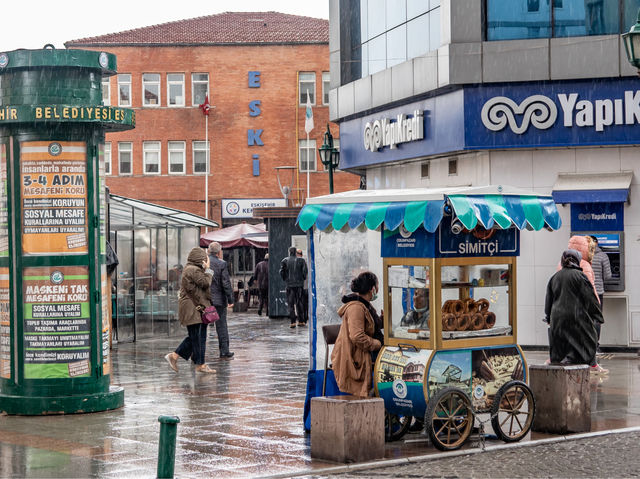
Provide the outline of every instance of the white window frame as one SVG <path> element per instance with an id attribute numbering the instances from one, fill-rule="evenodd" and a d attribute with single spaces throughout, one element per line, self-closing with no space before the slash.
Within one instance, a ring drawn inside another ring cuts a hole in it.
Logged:
<path id="1" fill-rule="evenodd" d="M 102 102 L 103 106 L 110 106 L 111 104 L 110 87 L 110 78 L 108 77 L 103 77 L 101 82 L 102 96 Z"/>
<path id="2" fill-rule="evenodd" d="M 167 73 L 167 107 L 185 107 L 185 84 L 184 73 Z M 177 85 L 181 87 L 181 93 L 180 97 L 181 100 L 175 103 L 171 103 L 171 87 Z M 180 78 L 180 80 L 175 79 L 171 79 L 172 75 Z"/>
<path id="3" fill-rule="evenodd" d="M 322 105 L 326 105 L 325 106 L 329 105 L 329 101 L 330 79 L 330 72 L 322 72 Z M 325 102 L 325 98 L 326 96 L 326 100 Z"/>
<path id="4" fill-rule="evenodd" d="M 132 97 L 131 78 L 131 74 L 117 74 L 118 92 L 118 106 L 125 107 L 132 107 Z M 120 93 L 123 87 L 128 90 L 128 102 L 124 102 Z"/>
<path id="5" fill-rule="evenodd" d="M 207 159 L 210 159 L 210 141 L 208 142 L 203 141 L 199 140 L 193 140 L 192 143 L 192 170 L 194 175 L 204 175 L 209 173 L 210 165 L 210 161 L 205 160 L 206 172 L 197 172 L 195 166 L 196 168 L 196 152 L 204 152 Z"/>
<path id="6" fill-rule="evenodd" d="M 316 72 L 299 72 L 299 86 L 298 84 L 299 92 L 299 106 L 306 106 L 306 88 L 303 92 L 303 86 L 309 85 L 312 86 L 311 90 L 311 104 L 316 106 L 316 99 L 317 95 L 316 90 Z M 313 76 L 313 79 L 310 77 Z"/>
<path id="7" fill-rule="evenodd" d="M 210 80 L 209 73 L 205 72 L 195 72 L 191 74 L 191 87 L 192 93 L 191 98 L 192 102 L 192 106 L 198 106 L 201 104 L 195 100 L 195 84 L 201 84 L 206 83 L 206 96 L 209 96 L 210 91 L 209 90 L 209 84 Z M 206 81 L 204 80 L 196 80 L 195 77 L 197 75 L 206 75 L 207 77 Z"/>
<path id="8" fill-rule="evenodd" d="M 142 74 L 142 107 L 151 107 L 153 108 L 161 106 L 161 74 L 157 73 L 152 73 L 148 72 Z M 148 103 L 145 93 L 147 86 L 155 86 L 157 89 L 157 95 L 158 99 L 157 104 L 153 103 Z M 149 76 L 150 75 L 157 76 L 157 79 L 152 80 L 148 79 L 145 80 L 145 76 Z"/>
<path id="9" fill-rule="evenodd" d="M 143 141 L 143 174 L 148 175 L 161 175 L 161 141 Z M 148 167 L 157 163 L 157 171 L 148 171 Z M 153 154 L 157 154 L 157 161 L 153 162 L 148 159 Z"/>
<path id="10" fill-rule="evenodd" d="M 186 141 L 168 141 L 168 173 L 171 175 L 184 175 L 186 172 Z M 178 172 L 172 170 L 172 165 L 177 164 L 177 163 L 172 162 L 172 154 L 177 152 L 182 152 L 182 171 Z"/>
<path id="11" fill-rule="evenodd" d="M 306 139 L 301 139 L 303 140 L 299 140 L 298 153 L 298 168 L 301 173 L 312 172 L 317 172 L 317 157 L 316 140 L 312 139 L 308 140 L 308 144 Z M 303 164 L 303 151 L 310 151 L 312 159 L 313 157 L 312 168 L 308 170 L 302 168 Z"/>
<path id="12" fill-rule="evenodd" d="M 118 176 L 131 176 L 133 173 L 133 142 L 118 142 Z M 130 156 L 130 172 L 126 173 L 122 173 L 121 169 L 122 163 L 122 153 L 128 152 Z M 128 146 L 128 150 L 127 148 L 126 144 Z"/>
<path id="13" fill-rule="evenodd" d="M 105 175 L 112 175 L 112 143 L 110 142 L 105 142 L 104 145 L 104 169 Z"/>

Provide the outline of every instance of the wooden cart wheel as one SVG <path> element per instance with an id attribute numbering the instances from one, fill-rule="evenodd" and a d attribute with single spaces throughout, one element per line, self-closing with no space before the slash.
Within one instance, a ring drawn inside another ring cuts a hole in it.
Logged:
<path id="1" fill-rule="evenodd" d="M 453 450 L 461 447 L 471 433 L 474 419 L 471 401 L 466 393 L 460 389 L 453 387 L 447 387 L 437 392 L 433 397 L 429 398 L 424 422 L 431 441 L 440 450 Z"/>
<path id="2" fill-rule="evenodd" d="M 389 413 L 385 411 L 385 441 L 390 442 L 398 440 L 404 436 L 410 427 L 412 420 L 412 416 L 402 416 Z"/>
<path id="3" fill-rule="evenodd" d="M 501 439 L 506 442 L 515 442 L 521 440 L 530 430 L 535 414 L 535 401 L 532 392 L 528 385 L 520 381 L 510 381 L 503 385 L 497 392 L 492 405 L 491 412 L 491 423 L 495 433 Z"/>

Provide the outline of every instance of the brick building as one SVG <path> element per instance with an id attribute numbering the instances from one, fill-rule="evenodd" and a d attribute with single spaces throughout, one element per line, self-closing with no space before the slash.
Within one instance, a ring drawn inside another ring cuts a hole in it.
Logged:
<path id="1" fill-rule="evenodd" d="M 306 169 L 310 170 L 310 191 L 312 196 L 328 193 L 328 177 L 319 159 L 317 148 L 322 144 L 328 118 L 329 63 L 328 24 L 326 20 L 271 12 L 243 13 L 212 15 L 66 42 L 65 47 L 108 51 L 117 55 L 119 75 L 103 80 L 103 103 L 131 107 L 136 110 L 137 129 L 128 132 L 110 133 L 106 135 L 107 184 L 113 193 L 168 206 L 205 216 L 206 129 L 210 148 L 210 174 L 208 178 L 209 217 L 226 226 L 250 218 L 250 207 L 265 200 L 278 200 L 276 206 L 285 206 L 274 168 L 284 166 L 283 183 L 294 182 L 289 204 L 302 203 L 306 195 Z M 358 188 L 361 179 L 352 173 L 339 172 L 334 176 L 335 192 Z M 305 107 L 308 91 L 315 125 L 307 143 L 305 129 Z M 201 108 L 206 96 L 209 100 L 208 128 Z M 332 124 L 332 133 L 338 138 L 338 127 Z"/>

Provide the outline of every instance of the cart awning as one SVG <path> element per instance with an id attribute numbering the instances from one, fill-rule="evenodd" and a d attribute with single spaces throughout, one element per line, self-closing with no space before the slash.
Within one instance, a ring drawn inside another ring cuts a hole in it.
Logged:
<path id="1" fill-rule="evenodd" d="M 561 219 L 552 197 L 512 188 L 496 186 L 462 188 L 383 190 L 359 190 L 320 197 L 310 198 L 298 217 L 298 224 L 304 232 L 313 226 L 321 230 L 366 228 L 376 230 L 384 224 L 385 229 L 394 230 L 402 225 L 412 233 L 421 225 L 430 233 L 436 230 L 447 210 L 470 231 L 479 224 L 485 228 L 511 228 L 539 230 L 545 227 L 555 230 L 561 227 Z"/>

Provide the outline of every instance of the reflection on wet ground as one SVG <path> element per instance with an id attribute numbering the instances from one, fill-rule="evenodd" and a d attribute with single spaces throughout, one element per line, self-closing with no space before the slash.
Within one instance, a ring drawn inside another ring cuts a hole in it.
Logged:
<path id="1" fill-rule="evenodd" d="M 303 432 L 302 418 L 308 363 L 307 328 L 289 329 L 287 320 L 264 318 L 251 313 L 230 313 L 231 344 L 236 357 L 230 361 L 218 360 L 217 339 L 209 339 L 207 357 L 216 375 L 197 375 L 192 366 L 181 360 L 178 375 L 170 370 L 163 358 L 182 338 L 159 338 L 114 346 L 114 367 L 113 383 L 125 387 L 125 407 L 115 411 L 83 415 L 32 417 L 0 416 L 0 477 L 156 477 L 159 415 L 175 415 L 180 417 L 176 455 L 176 477 L 251 477 L 293 473 L 302 470 L 318 470 L 335 464 L 310 458 L 309 436 Z M 640 361 L 635 354 L 615 354 L 600 363 L 610 370 L 609 377 L 592 378 L 592 430 L 606 430 L 640 425 Z M 427 443 L 426 435 L 407 434 L 401 441 L 387 444 L 386 459 L 439 453 Z M 528 352 L 528 364 L 541 364 L 547 358 L 544 352 Z M 525 440 L 548 437 L 535 433 Z M 465 447 L 478 447 L 473 442 Z"/>

